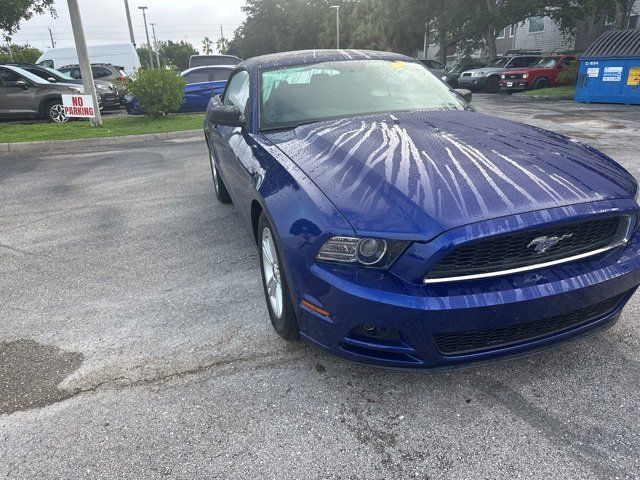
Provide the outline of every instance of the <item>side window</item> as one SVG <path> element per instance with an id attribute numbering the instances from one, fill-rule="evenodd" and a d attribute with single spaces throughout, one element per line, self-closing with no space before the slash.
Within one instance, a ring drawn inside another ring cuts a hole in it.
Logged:
<path id="1" fill-rule="evenodd" d="M 27 69 L 27 71 L 45 80 L 48 80 L 49 76 L 50 77 L 52 76 L 38 69 Z"/>
<path id="2" fill-rule="evenodd" d="M 202 83 L 209 81 L 209 70 L 199 70 L 197 71 L 189 72 L 183 77 L 187 84 Z"/>
<path id="3" fill-rule="evenodd" d="M 0 80 L 5 87 L 12 87 L 16 86 L 17 81 L 21 80 L 21 77 L 16 73 L 10 70 L 0 69 Z"/>
<path id="4" fill-rule="evenodd" d="M 81 76 L 79 68 L 70 68 L 65 70 L 60 70 L 64 73 L 66 73 L 74 79 L 81 79 Z"/>
<path id="5" fill-rule="evenodd" d="M 224 69 L 218 69 L 213 71 L 213 81 L 227 81 L 229 78 L 231 74 L 232 70 Z"/>
<path id="6" fill-rule="evenodd" d="M 92 74 L 94 79 L 107 77 L 112 73 L 107 69 L 103 67 L 93 67 L 92 65 Z"/>
<path id="7" fill-rule="evenodd" d="M 541 59 L 538 57 L 524 57 L 524 62 L 526 63 L 523 65 L 527 67 L 532 65 Z"/>
<path id="8" fill-rule="evenodd" d="M 40 61 L 40 65 L 50 68 L 54 68 L 54 64 L 53 60 L 45 60 L 41 62 Z"/>
<path id="9" fill-rule="evenodd" d="M 245 71 L 240 71 L 233 76 L 228 84 L 224 99 L 224 105 L 233 105 L 239 108 L 243 112 L 245 111 L 249 95 L 249 74 Z"/>

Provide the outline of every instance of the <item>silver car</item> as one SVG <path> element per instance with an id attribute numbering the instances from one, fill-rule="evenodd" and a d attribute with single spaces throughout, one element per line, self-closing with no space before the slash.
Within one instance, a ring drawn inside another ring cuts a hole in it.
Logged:
<path id="1" fill-rule="evenodd" d="M 474 91 L 483 90 L 488 93 L 497 93 L 500 89 L 500 85 L 501 75 L 505 70 L 519 68 L 525 68 L 530 66 L 542 58 L 542 55 L 513 55 L 499 58 L 482 68 L 473 69 L 463 72 L 458 81 L 458 87 Z"/>

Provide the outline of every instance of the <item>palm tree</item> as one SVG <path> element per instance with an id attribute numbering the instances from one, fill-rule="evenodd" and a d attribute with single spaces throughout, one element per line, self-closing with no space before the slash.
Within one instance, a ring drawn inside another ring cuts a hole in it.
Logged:
<path id="1" fill-rule="evenodd" d="M 212 53 L 213 51 L 213 44 L 212 40 L 207 37 L 205 37 L 202 43 L 204 54 L 208 55 Z"/>
<path id="2" fill-rule="evenodd" d="M 226 54 L 228 50 L 229 46 L 229 42 L 228 39 L 223 36 L 217 40 L 216 45 L 217 49 L 220 54 Z"/>

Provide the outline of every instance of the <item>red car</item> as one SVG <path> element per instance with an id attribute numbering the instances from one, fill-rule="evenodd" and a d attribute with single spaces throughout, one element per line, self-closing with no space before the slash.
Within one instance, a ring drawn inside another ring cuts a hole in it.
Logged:
<path id="1" fill-rule="evenodd" d="M 561 84 L 557 80 L 558 74 L 568 67 L 572 62 L 576 60 L 576 56 L 564 55 L 555 55 L 541 58 L 540 60 L 530 67 L 514 70 L 509 70 L 502 74 L 500 84 L 502 89 L 508 91 L 521 91 L 533 89 L 539 89 L 558 86 Z"/>

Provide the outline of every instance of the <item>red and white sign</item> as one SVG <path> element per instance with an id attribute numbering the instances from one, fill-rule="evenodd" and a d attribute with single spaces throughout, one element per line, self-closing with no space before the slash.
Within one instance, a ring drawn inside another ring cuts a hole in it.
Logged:
<path id="1" fill-rule="evenodd" d="M 95 116 L 95 112 L 93 103 L 93 99 L 91 95 L 62 95 L 62 98 L 65 116 L 70 117 L 91 118 Z"/>

